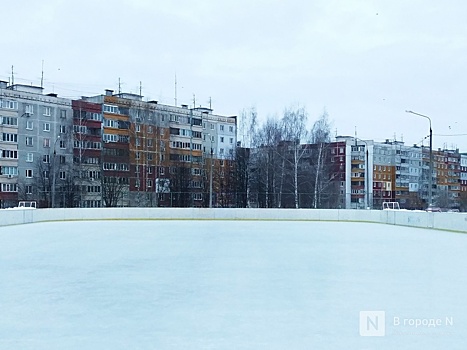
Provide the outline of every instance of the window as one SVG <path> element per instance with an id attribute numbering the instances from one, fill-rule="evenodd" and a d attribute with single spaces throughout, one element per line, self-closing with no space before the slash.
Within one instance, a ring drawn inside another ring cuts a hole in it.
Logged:
<path id="1" fill-rule="evenodd" d="M 27 136 L 26 139 L 26 146 L 33 146 L 33 137 Z"/>
<path id="2" fill-rule="evenodd" d="M 102 119 L 102 117 L 100 113 L 90 113 L 90 117 L 89 118 L 90 120 L 101 121 Z"/>
<path id="3" fill-rule="evenodd" d="M 140 124 L 136 124 L 136 132 L 140 132 L 141 130 Z"/>
<path id="4" fill-rule="evenodd" d="M 60 140 L 60 148 L 62 149 L 66 149 L 66 141 L 64 140 Z"/>
<path id="5" fill-rule="evenodd" d="M 152 186 L 152 180 L 151 179 L 147 179 L 147 180 L 146 184 L 148 188 L 151 188 Z"/>
<path id="6" fill-rule="evenodd" d="M 214 124 L 211 123 L 210 125 L 210 129 L 213 130 L 214 130 Z"/>
<path id="7" fill-rule="evenodd" d="M 5 117 L 0 117 L 0 124 L 4 125 L 17 126 L 18 126 L 18 118 L 16 117 L 9 117 L 3 116 Z"/>
<path id="8" fill-rule="evenodd" d="M 59 159 L 60 164 L 65 164 L 66 162 L 66 156 L 62 155 L 61 156 L 60 154 Z"/>
<path id="9" fill-rule="evenodd" d="M 229 132 L 233 132 L 233 126 L 229 126 Z"/>
<path id="10" fill-rule="evenodd" d="M 25 173 L 26 178 L 32 178 L 33 176 L 33 170 L 31 169 L 27 169 L 26 168 Z"/>
<path id="11" fill-rule="evenodd" d="M 47 153 L 46 155 L 43 155 L 43 163 L 50 163 L 50 157 Z"/>
<path id="12" fill-rule="evenodd" d="M 43 147 L 45 148 L 49 148 L 50 146 L 50 139 L 48 138 L 44 138 L 43 143 Z"/>
<path id="13" fill-rule="evenodd" d="M 9 175 L 14 176 L 18 175 L 18 171 L 17 167 L 11 166 L 4 166 L 0 167 L 0 174 L 3 175 Z"/>
<path id="14" fill-rule="evenodd" d="M 135 143 L 136 146 L 140 146 L 141 144 L 140 139 L 138 138 L 136 138 Z"/>
<path id="15" fill-rule="evenodd" d="M 135 155 L 135 159 L 138 160 L 140 159 L 140 152 L 136 152 Z"/>
<path id="16" fill-rule="evenodd" d="M 34 112 L 34 106 L 32 105 L 26 105 L 25 108 L 25 113 L 29 114 L 33 114 Z"/>
<path id="17" fill-rule="evenodd" d="M 43 131 L 50 132 L 50 123 L 44 123 L 43 126 Z"/>
<path id="18" fill-rule="evenodd" d="M 33 130 L 33 121 L 29 120 L 27 120 L 26 125 L 26 129 L 29 130 Z"/>
<path id="19" fill-rule="evenodd" d="M 17 192 L 17 184 L 9 183 L 2 183 L 1 186 L 1 192 Z"/>
<path id="20" fill-rule="evenodd" d="M 147 146 L 149 147 L 153 147 L 153 140 L 152 139 L 148 139 L 147 142 Z"/>
<path id="21" fill-rule="evenodd" d="M 66 126 L 64 125 L 60 125 L 60 133 L 62 134 L 66 134 Z"/>
<path id="22" fill-rule="evenodd" d="M 26 189 L 26 194 L 33 194 L 33 190 L 32 185 L 26 185 L 25 191 Z"/>
<path id="23" fill-rule="evenodd" d="M 108 105 L 104 104 L 103 111 L 104 109 L 104 113 L 108 113 L 117 114 L 119 113 L 118 106 L 110 105 Z"/>
<path id="24" fill-rule="evenodd" d="M 220 131 L 224 131 L 224 125 L 220 125 Z"/>
<path id="25" fill-rule="evenodd" d="M 59 174 L 59 176 L 61 180 L 65 180 L 66 178 L 66 171 L 60 171 Z"/>
<path id="26" fill-rule="evenodd" d="M 18 103 L 17 101 L 1 100 L 0 101 L 0 106 L 6 109 L 13 109 L 17 110 L 18 108 Z"/>
<path id="27" fill-rule="evenodd" d="M 229 141 L 230 144 L 233 144 L 233 138 L 230 138 Z"/>
<path id="28" fill-rule="evenodd" d="M 220 137 L 220 142 L 223 143 L 224 143 L 224 137 Z"/>
<path id="29" fill-rule="evenodd" d="M 13 133 L 3 133 L 2 136 L 2 140 L 5 142 L 12 142 L 17 143 L 17 141 L 18 135 Z"/>
<path id="30" fill-rule="evenodd" d="M 51 116 L 51 108 L 49 107 L 44 106 L 43 109 L 43 115 L 46 116 Z"/>
<path id="31" fill-rule="evenodd" d="M 60 118 L 64 119 L 65 117 L 66 119 L 66 114 L 67 114 L 66 112 L 68 111 L 64 110 L 60 110 Z"/>
<path id="32" fill-rule="evenodd" d="M 220 148 L 219 154 L 223 155 L 224 153 L 224 148 Z"/>
<path id="33" fill-rule="evenodd" d="M 114 134 L 104 134 L 103 137 L 103 141 L 106 142 L 118 142 L 118 135 Z"/>
<path id="34" fill-rule="evenodd" d="M 18 159 L 18 151 L 14 150 L 0 150 L 0 158 Z"/>
<path id="35" fill-rule="evenodd" d="M 43 178 L 45 179 L 49 179 L 49 172 L 50 171 L 46 170 L 44 171 L 43 172 Z"/>
<path id="36" fill-rule="evenodd" d="M 147 154 L 147 159 L 150 161 L 154 160 L 153 159 L 153 155 L 154 154 L 151 153 Z"/>
<path id="37" fill-rule="evenodd" d="M 26 162 L 33 162 L 34 156 L 33 158 L 33 153 L 27 153 L 26 158 Z"/>
<path id="38" fill-rule="evenodd" d="M 148 126 L 148 133 L 153 133 L 153 128 L 150 124 L 150 126 Z"/>

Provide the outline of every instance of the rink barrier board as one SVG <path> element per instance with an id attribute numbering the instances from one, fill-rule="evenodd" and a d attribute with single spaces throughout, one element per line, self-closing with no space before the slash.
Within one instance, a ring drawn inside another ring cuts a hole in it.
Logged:
<path id="1" fill-rule="evenodd" d="M 467 213 L 439 213 L 419 211 L 393 210 L 361 210 L 339 209 L 262 209 L 240 208 L 106 208 L 59 208 L 55 209 L 6 209 L 0 210 L 0 226 L 57 221 L 108 220 L 248 220 L 313 221 L 361 222 L 387 224 L 391 225 L 444 230 L 467 233 Z"/>

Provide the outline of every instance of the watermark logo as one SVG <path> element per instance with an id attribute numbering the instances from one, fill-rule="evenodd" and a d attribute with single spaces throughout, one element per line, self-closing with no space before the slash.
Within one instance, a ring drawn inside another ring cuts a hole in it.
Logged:
<path id="1" fill-rule="evenodd" d="M 360 336 L 385 336 L 385 311 L 360 311 Z"/>

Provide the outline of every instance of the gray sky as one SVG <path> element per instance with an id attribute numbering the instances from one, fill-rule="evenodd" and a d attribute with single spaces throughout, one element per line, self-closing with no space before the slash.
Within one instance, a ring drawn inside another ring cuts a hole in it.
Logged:
<path id="1" fill-rule="evenodd" d="M 178 103 L 192 104 L 195 93 L 197 105 L 207 106 L 210 96 L 215 114 L 238 115 L 243 108 L 256 107 L 260 118 L 281 113 L 285 107 L 298 104 L 307 107 L 311 123 L 326 110 L 339 135 L 353 135 L 357 126 L 358 137 L 379 140 L 401 138 L 408 144 L 420 142 L 428 133 L 428 123 L 426 119 L 405 113 L 406 108 L 430 116 L 433 123 L 435 147 L 456 146 L 467 153 L 467 137 L 447 137 L 438 134 L 467 134 L 466 60 L 467 52 L 467 2 L 460 0 L 435 1 L 429 0 L 360 0 L 300 0 L 274 1 L 216 0 L 186 1 L 115 0 L 111 1 L 17 0 L 2 3 L 2 53 L 0 57 L 0 79 L 8 80 L 14 64 L 15 83 L 40 84 L 41 64 L 44 59 L 45 89 L 69 98 L 102 93 L 105 88 L 117 90 L 119 77 L 124 92 L 138 92 L 140 80 L 144 97 L 168 104 L 174 104 L 174 77 L 176 73 L 178 84 Z"/>

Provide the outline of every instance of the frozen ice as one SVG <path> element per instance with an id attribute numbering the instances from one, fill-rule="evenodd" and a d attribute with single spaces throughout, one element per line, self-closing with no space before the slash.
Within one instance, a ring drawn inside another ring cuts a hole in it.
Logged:
<path id="1" fill-rule="evenodd" d="M 0 349 L 292 349 L 465 349 L 467 345 L 467 237 L 460 233 L 365 223 L 260 221 L 121 221 L 54 222 L 0 227 Z M 385 337 L 360 336 L 359 317 L 361 311 L 385 311 Z M 434 319 L 443 323 L 436 327 L 410 326 L 409 322 Z M 408 324 L 394 325 L 395 317 Z"/>

